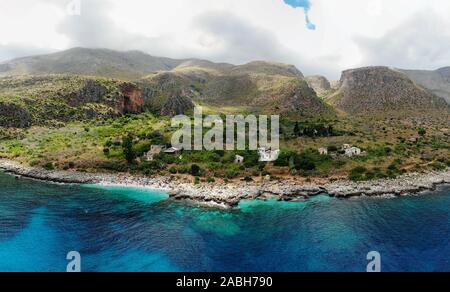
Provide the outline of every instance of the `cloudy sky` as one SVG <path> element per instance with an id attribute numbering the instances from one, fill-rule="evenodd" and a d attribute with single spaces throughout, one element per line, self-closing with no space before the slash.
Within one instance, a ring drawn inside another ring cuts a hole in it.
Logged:
<path id="1" fill-rule="evenodd" d="M 0 0 L 0 61 L 23 56 L 57 51 L 73 47 L 97 47 L 121 50 L 141 50 L 154 55 L 181 58 L 195 57 L 238 64 L 254 60 L 270 60 L 294 64 L 306 74 L 322 74 L 334 79 L 338 78 L 342 70 L 367 65 L 385 65 L 404 68 L 433 69 L 450 65 L 450 1 L 446 0 L 126 0 Z"/>

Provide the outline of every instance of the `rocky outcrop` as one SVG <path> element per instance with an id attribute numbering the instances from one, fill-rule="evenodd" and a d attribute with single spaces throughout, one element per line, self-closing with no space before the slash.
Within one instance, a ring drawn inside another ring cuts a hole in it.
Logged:
<path id="1" fill-rule="evenodd" d="M 194 109 L 194 105 L 191 99 L 187 97 L 183 96 L 172 96 L 167 99 L 161 110 L 161 115 L 168 116 L 173 116 L 185 114 L 189 111 L 193 110 Z"/>
<path id="2" fill-rule="evenodd" d="M 95 80 L 87 80 L 84 85 L 80 90 L 73 92 L 66 96 L 64 92 L 59 93 L 62 98 L 67 99 L 70 106 L 75 107 L 83 105 L 89 103 L 98 103 L 103 101 L 108 92 L 107 88 L 99 82 Z"/>
<path id="3" fill-rule="evenodd" d="M 302 74 L 295 66 L 258 61 L 239 66 L 215 64 L 200 62 L 191 62 L 168 72 L 161 72 L 150 76 L 140 81 L 139 85 L 144 93 L 147 108 L 152 111 L 164 115 L 170 115 L 184 113 L 192 108 L 194 101 L 200 100 L 202 104 L 219 110 L 223 107 L 229 107 L 235 109 L 236 114 L 244 112 L 250 112 L 256 114 L 264 113 L 289 115 L 297 117 L 309 115 L 313 116 L 334 112 L 331 108 L 326 105 L 308 85 Z"/>
<path id="4" fill-rule="evenodd" d="M 124 83 L 120 85 L 121 97 L 122 108 L 119 110 L 123 113 L 131 113 L 135 114 L 143 112 L 144 108 L 145 101 L 140 90 L 136 85 L 129 83 Z"/>
<path id="5" fill-rule="evenodd" d="M 302 78 L 304 77 L 303 73 L 299 70 L 293 65 L 272 62 L 262 61 L 255 61 L 239 66 L 234 66 L 231 70 L 232 73 L 237 74 L 254 74 L 275 75 L 279 75 L 289 77 L 295 77 Z"/>
<path id="6" fill-rule="evenodd" d="M 327 78 L 323 77 L 325 76 L 315 75 L 317 76 L 307 76 L 305 79 L 310 87 L 316 92 L 318 96 L 324 96 L 328 94 L 332 89 L 331 85 Z"/>
<path id="7" fill-rule="evenodd" d="M 31 117 L 29 112 L 25 109 L 18 105 L 0 102 L 0 127 L 24 128 L 29 127 L 31 123 Z"/>
<path id="8" fill-rule="evenodd" d="M 427 109 L 444 109 L 448 106 L 443 99 L 436 96 L 427 90 L 418 86 L 403 73 L 386 67 L 368 67 L 344 71 L 341 78 L 341 87 L 337 93 L 330 98 L 330 102 L 339 108 L 349 113 L 379 112 L 405 110 L 409 110 L 413 111 Z"/>
<path id="9" fill-rule="evenodd" d="M 309 117 L 314 115 L 329 114 L 333 113 L 333 110 L 326 105 L 320 98 L 318 98 L 314 90 L 310 88 L 304 80 L 296 79 L 286 82 L 283 86 L 267 92 L 262 92 L 262 98 L 256 102 L 265 107 L 263 108 L 269 108 L 271 113 L 276 113 L 288 115 L 297 115 Z M 268 103 L 265 106 L 264 103 Z"/>
<path id="10" fill-rule="evenodd" d="M 438 185 L 450 183 L 450 169 L 440 172 L 415 173 L 407 174 L 396 179 L 390 179 L 362 182 L 353 182 L 345 180 L 332 182 L 321 185 L 310 183 L 301 183 L 291 180 L 255 182 L 248 183 L 244 182 L 224 184 L 223 183 L 194 185 L 188 180 L 160 176 L 152 177 L 135 176 L 124 174 L 94 174 L 69 171 L 48 171 L 43 169 L 27 167 L 11 161 L 0 160 L 0 168 L 11 174 L 52 182 L 65 183 L 94 184 L 141 188 L 156 189 L 168 192 L 171 198 L 175 200 L 190 201 L 215 207 L 227 208 L 235 207 L 243 200 L 262 200 L 273 199 L 281 201 L 302 201 L 321 194 L 342 198 L 347 198 L 365 196 L 395 196 L 410 195 L 425 191 L 435 190 Z"/>

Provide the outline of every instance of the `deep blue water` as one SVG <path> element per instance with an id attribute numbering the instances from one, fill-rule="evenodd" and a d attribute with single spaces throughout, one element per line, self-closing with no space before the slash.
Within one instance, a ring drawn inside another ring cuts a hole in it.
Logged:
<path id="1" fill-rule="evenodd" d="M 366 256 L 369 251 L 377 251 L 382 255 L 382 271 L 450 271 L 450 187 L 443 187 L 437 192 L 422 196 L 391 199 L 371 199 L 341 200 L 320 196 L 306 203 L 252 202 L 241 203 L 240 210 L 222 211 L 206 209 L 168 201 L 166 194 L 139 190 L 114 188 L 99 188 L 83 186 L 63 186 L 10 177 L 0 173 L 0 271 L 65 271 L 67 265 L 66 256 L 69 251 L 78 251 L 82 255 L 82 271 L 365 271 L 367 264 Z"/>

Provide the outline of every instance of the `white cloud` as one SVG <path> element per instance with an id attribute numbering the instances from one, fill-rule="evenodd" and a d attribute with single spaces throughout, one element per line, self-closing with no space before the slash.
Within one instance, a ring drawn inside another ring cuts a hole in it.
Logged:
<path id="1" fill-rule="evenodd" d="M 446 19 L 444 19 L 431 10 L 427 10 L 419 13 L 413 16 L 403 24 L 390 31 L 380 38 L 372 38 L 360 37 L 355 40 L 359 44 L 366 65 L 386 65 L 400 68 L 417 69 L 434 69 L 445 66 L 450 66 L 450 32 L 442 28 L 450 28 L 450 22 Z"/>
<path id="2" fill-rule="evenodd" d="M 256 59 L 266 59 L 294 64 L 306 74 L 325 74 L 333 78 L 338 78 L 341 70 L 357 66 L 382 64 L 410 68 L 422 67 L 431 68 L 450 65 L 448 53 L 450 27 L 447 21 L 450 15 L 450 0 L 311 0 L 310 18 L 318 28 L 314 32 L 305 27 L 304 11 L 285 5 L 282 0 L 126 0 L 82 0 L 81 16 L 71 16 L 66 13 L 66 6 L 72 0 L 1 0 L 0 5 L 0 46 L 11 48 L 17 44 L 30 50 L 17 50 L 17 54 L 5 53 L 0 49 L 0 59 L 32 52 L 68 48 L 73 46 L 104 47 L 123 50 L 138 49 L 157 55 L 179 58 L 195 57 L 227 62 L 240 63 Z M 402 54 L 406 49 L 408 54 Z"/>

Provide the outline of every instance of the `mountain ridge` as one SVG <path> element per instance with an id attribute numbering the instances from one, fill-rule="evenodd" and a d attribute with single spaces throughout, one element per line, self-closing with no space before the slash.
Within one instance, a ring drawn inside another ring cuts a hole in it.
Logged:
<path id="1" fill-rule="evenodd" d="M 321 75 L 306 76 L 293 65 L 267 61 L 254 61 L 240 65 L 221 63 L 198 59 L 173 59 L 153 56 L 139 51 L 129 51 L 123 52 L 105 49 L 73 48 L 58 53 L 20 58 L 0 63 L 0 77 L 7 78 L 26 76 L 31 80 L 37 76 L 59 79 L 60 75 L 85 78 L 94 80 L 108 78 L 113 79 L 117 86 L 124 82 L 132 82 L 138 87 L 143 101 L 137 101 L 141 109 L 162 115 L 175 115 L 188 113 L 197 105 L 204 106 L 216 112 L 223 112 L 226 108 L 236 112 L 278 114 L 295 117 L 308 117 L 335 114 L 341 112 L 356 114 L 367 112 L 380 112 L 388 110 L 429 110 L 439 108 L 448 108 L 447 104 L 442 102 L 450 92 L 450 67 L 444 67 L 434 71 L 421 71 L 398 69 L 380 66 L 365 67 L 345 70 L 339 82 L 333 84 Z M 449 87 L 438 87 L 449 82 Z M 86 96 L 78 95 L 81 100 Z M 137 96 L 134 92 L 131 96 Z"/>
<path id="2" fill-rule="evenodd" d="M 413 111 L 413 110 L 449 108 L 445 100 L 435 95 L 427 89 L 418 85 L 400 70 L 383 66 L 372 66 L 346 70 L 342 74 L 339 90 L 334 94 L 328 98 L 329 102 L 338 108 L 352 114 L 358 114 L 372 112 L 381 112 L 405 110 Z"/>
<path id="3" fill-rule="evenodd" d="M 433 71 L 431 70 L 400 70 L 407 75 L 415 82 L 428 89 L 436 95 L 443 98 L 450 104 L 450 67 L 443 67 Z"/>

